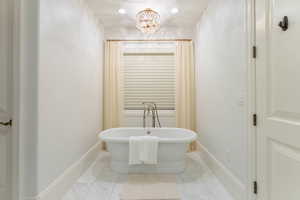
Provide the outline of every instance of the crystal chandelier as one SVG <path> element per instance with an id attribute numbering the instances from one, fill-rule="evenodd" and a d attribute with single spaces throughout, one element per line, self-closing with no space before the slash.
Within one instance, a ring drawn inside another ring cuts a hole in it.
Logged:
<path id="1" fill-rule="evenodd" d="M 149 8 L 143 10 L 138 13 L 136 17 L 137 19 L 136 26 L 140 31 L 144 33 L 149 34 L 156 32 L 159 29 L 160 25 L 160 15 L 156 12 L 153 10 Z"/>

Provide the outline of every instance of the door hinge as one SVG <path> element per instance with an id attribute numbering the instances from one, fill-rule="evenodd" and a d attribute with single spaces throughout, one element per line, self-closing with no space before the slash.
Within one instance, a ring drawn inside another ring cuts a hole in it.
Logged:
<path id="1" fill-rule="evenodd" d="M 254 181 L 253 184 L 253 193 L 256 194 L 258 193 L 258 188 L 257 181 Z"/>
<path id="2" fill-rule="evenodd" d="M 257 126 L 257 114 L 253 114 L 253 126 Z"/>
<path id="3" fill-rule="evenodd" d="M 252 54 L 253 58 L 256 58 L 257 56 L 257 47 L 255 46 L 253 46 L 252 50 Z"/>

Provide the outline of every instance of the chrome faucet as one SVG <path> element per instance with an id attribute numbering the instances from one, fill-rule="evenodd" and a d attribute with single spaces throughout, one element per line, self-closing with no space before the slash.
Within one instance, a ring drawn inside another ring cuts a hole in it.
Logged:
<path id="1" fill-rule="evenodd" d="M 144 105 L 143 122 L 143 127 L 146 128 L 146 119 L 148 115 L 149 117 L 151 113 L 152 117 L 152 127 L 155 128 L 156 128 L 156 120 L 158 124 L 158 128 L 159 126 L 161 129 L 161 125 L 158 114 L 157 107 L 156 103 L 152 102 L 143 102 L 142 104 Z M 149 130 L 148 129 L 147 134 L 151 134 L 151 131 Z"/>

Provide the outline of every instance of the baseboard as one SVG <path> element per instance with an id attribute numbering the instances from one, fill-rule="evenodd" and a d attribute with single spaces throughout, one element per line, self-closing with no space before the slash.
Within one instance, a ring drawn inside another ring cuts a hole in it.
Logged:
<path id="1" fill-rule="evenodd" d="M 246 187 L 231 171 L 211 154 L 202 144 L 198 142 L 199 151 L 197 152 L 202 155 L 201 156 L 204 161 L 207 165 L 212 171 L 227 190 L 233 196 L 235 200 L 246 200 L 247 196 L 247 191 Z"/>
<path id="2" fill-rule="evenodd" d="M 46 190 L 42 191 L 39 195 L 35 197 L 25 198 L 25 200 L 61 200 L 62 197 L 77 180 L 87 169 L 96 159 L 98 155 L 101 150 L 101 144 L 99 141 L 98 143 L 91 147 L 82 157 L 66 170 L 65 169 L 64 173 L 60 176 L 48 186 Z"/>

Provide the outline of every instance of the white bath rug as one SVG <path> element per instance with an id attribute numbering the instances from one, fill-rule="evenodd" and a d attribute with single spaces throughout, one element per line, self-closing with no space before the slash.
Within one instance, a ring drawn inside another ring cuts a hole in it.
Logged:
<path id="1" fill-rule="evenodd" d="M 124 183 L 122 187 L 121 191 L 119 195 L 121 200 L 181 200 L 180 195 L 178 191 L 176 180 L 176 175 L 156 175 L 150 174 L 142 175 L 128 175 L 128 182 Z"/>

